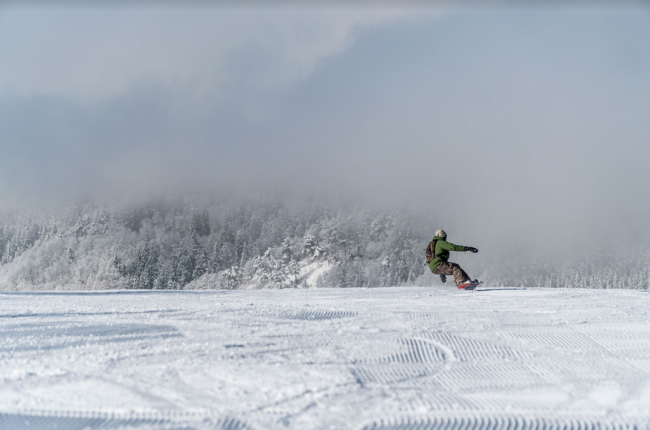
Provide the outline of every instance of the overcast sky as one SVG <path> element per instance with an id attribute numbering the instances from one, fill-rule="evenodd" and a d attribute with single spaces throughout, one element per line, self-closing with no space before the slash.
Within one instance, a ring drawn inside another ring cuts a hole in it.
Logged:
<path id="1" fill-rule="evenodd" d="M 0 6 L 0 194 L 5 199 L 65 200 L 79 194 L 113 196 L 136 190 L 147 192 L 269 187 L 311 193 L 325 191 L 357 194 L 395 204 L 423 202 L 442 223 L 470 234 L 483 232 L 486 241 L 508 234 L 547 241 L 610 235 L 629 243 L 648 234 L 650 202 L 650 10 L 641 7 L 483 8 L 364 7 L 344 8 L 321 4 L 316 7 L 198 7 L 83 8 L 74 3 L 49 8 L 40 3 L 30 8 Z"/>

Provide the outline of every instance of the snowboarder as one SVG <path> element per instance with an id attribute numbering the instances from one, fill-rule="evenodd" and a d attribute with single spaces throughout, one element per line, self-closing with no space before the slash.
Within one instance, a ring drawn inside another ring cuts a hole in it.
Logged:
<path id="1" fill-rule="evenodd" d="M 440 275 L 441 281 L 445 284 L 447 275 L 453 275 L 455 284 L 461 289 L 464 284 L 478 283 L 478 280 L 472 280 L 462 268 L 458 264 L 449 262 L 448 261 L 450 251 L 458 251 L 462 252 L 467 251 L 477 253 L 478 249 L 471 247 L 452 244 L 446 241 L 447 235 L 444 230 L 437 230 L 434 237 L 431 242 L 427 253 L 430 258 L 429 266 L 432 273 Z"/>

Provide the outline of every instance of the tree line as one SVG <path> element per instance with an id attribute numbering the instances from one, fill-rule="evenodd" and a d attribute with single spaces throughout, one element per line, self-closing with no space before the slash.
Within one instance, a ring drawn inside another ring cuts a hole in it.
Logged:
<path id="1" fill-rule="evenodd" d="M 436 227 L 431 217 L 387 210 L 356 203 L 314 199 L 288 199 L 275 196 L 255 199 L 194 197 L 158 199 L 136 204 L 77 204 L 63 212 L 44 212 L 34 213 L 11 211 L 0 212 L 0 288 L 7 290 L 70 289 L 172 289 L 205 288 L 233 289 L 242 288 L 379 287 L 406 285 L 438 285 L 439 281 L 424 264 L 424 250 Z M 575 287 L 598 288 L 647 288 L 650 281 L 650 253 L 646 251 L 625 255 L 611 255 L 594 252 L 561 262 L 537 258 L 533 261 L 501 256 L 487 250 L 471 263 L 471 273 L 495 286 Z"/>

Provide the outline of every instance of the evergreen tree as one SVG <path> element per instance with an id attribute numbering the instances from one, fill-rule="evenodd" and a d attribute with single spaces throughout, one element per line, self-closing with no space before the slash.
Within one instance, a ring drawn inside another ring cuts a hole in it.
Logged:
<path id="1" fill-rule="evenodd" d="M 191 225 L 191 231 L 195 234 L 202 237 L 211 235 L 211 230 L 209 216 L 208 211 L 204 209 L 201 211 L 197 212 L 192 216 Z"/>
<path id="2" fill-rule="evenodd" d="M 286 264 L 288 264 L 293 258 L 293 253 L 291 249 L 291 242 L 289 238 L 285 238 L 282 243 L 281 245 L 281 249 L 280 253 L 282 261 Z"/>
<path id="3" fill-rule="evenodd" d="M 311 234 L 307 234 L 303 239 L 301 252 L 304 257 L 314 257 L 318 248 L 318 243 L 315 237 Z"/>

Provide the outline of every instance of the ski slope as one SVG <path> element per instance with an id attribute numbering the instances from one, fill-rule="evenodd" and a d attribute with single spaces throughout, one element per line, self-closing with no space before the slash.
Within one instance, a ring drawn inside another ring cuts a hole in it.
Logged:
<path id="1" fill-rule="evenodd" d="M 364 430 L 528 428 L 543 429 L 650 428 L 650 293 L 637 290 L 480 289 L 470 292 L 439 286 L 402 288 L 162 292 L 127 291 L 63 293 L 0 293 L 0 429 L 56 428 L 61 429 L 105 428 L 170 429 L 339 429 Z"/>

